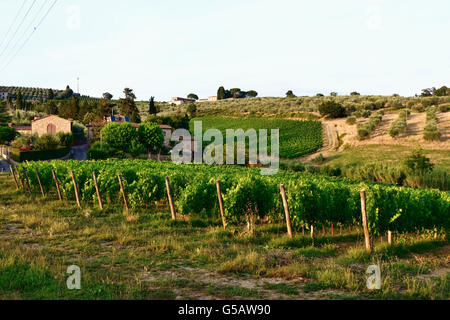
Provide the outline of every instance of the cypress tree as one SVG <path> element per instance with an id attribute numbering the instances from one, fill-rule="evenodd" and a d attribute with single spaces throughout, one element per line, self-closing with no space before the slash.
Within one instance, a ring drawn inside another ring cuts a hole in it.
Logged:
<path id="1" fill-rule="evenodd" d="M 155 115 L 159 112 L 158 111 L 155 105 L 154 98 L 153 96 L 152 96 L 149 103 L 149 114 L 151 115 Z"/>
<path id="2" fill-rule="evenodd" d="M 222 86 L 218 89 L 217 98 L 218 100 L 222 100 L 226 98 L 225 90 L 223 86 Z"/>
<path id="3" fill-rule="evenodd" d="M 5 102 L 1 101 L 0 102 L 0 126 L 2 125 L 6 125 L 11 121 L 11 117 L 8 112 L 7 107 Z"/>

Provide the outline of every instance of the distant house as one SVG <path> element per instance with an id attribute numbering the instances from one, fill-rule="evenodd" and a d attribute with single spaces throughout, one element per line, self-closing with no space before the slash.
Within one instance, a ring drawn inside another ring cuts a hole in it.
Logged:
<path id="1" fill-rule="evenodd" d="M 161 130 L 162 129 L 164 136 L 164 145 L 165 147 L 169 147 L 172 135 L 173 129 L 171 126 L 167 125 L 160 125 Z"/>
<path id="2" fill-rule="evenodd" d="M 22 135 L 31 135 L 32 126 L 14 126 L 11 124 L 9 124 L 9 127 L 13 127 L 16 131 L 17 132 Z"/>
<path id="3" fill-rule="evenodd" d="M 111 115 L 111 116 L 106 118 L 106 122 L 109 123 L 114 122 L 121 123 L 128 122 L 126 123 L 131 123 L 129 117 L 125 116 L 123 116 L 119 114 L 120 115 Z"/>
<path id="4" fill-rule="evenodd" d="M 7 92 L 0 92 L 0 99 L 7 99 L 9 95 L 9 93 Z"/>
<path id="5" fill-rule="evenodd" d="M 194 99 L 184 98 L 178 97 L 174 97 L 173 99 L 172 97 L 171 103 L 176 105 L 180 105 L 182 104 L 196 102 L 196 100 Z"/>
<path id="6" fill-rule="evenodd" d="M 55 134 L 60 132 L 67 133 L 72 133 L 72 121 L 65 119 L 55 115 L 49 115 L 41 118 L 36 118 L 31 121 L 31 131 L 32 135 L 36 134 L 39 136 L 46 134 Z"/>
<path id="7" fill-rule="evenodd" d="M 211 96 L 206 99 L 199 99 L 197 102 L 201 103 L 206 102 L 213 102 L 218 100 L 217 97 L 218 96 Z"/>

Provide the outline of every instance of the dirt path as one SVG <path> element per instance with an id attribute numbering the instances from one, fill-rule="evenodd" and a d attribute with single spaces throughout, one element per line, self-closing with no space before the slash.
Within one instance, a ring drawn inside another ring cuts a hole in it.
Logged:
<path id="1" fill-rule="evenodd" d="M 171 281 L 175 283 L 181 280 L 187 280 L 192 284 L 192 288 L 176 288 L 174 291 L 179 295 L 177 299 L 193 298 L 201 300 L 218 300 L 230 298 L 222 295 L 219 288 L 230 288 L 247 290 L 251 290 L 258 293 L 260 298 L 272 300 L 307 300 L 328 299 L 333 296 L 337 298 L 350 297 L 351 295 L 342 291 L 334 290 L 321 290 L 313 292 L 304 292 L 302 289 L 308 281 L 304 279 L 299 279 L 290 281 L 279 278 L 275 278 L 253 277 L 249 275 L 242 275 L 238 276 L 230 275 L 225 275 L 198 268 L 184 267 L 170 270 L 164 270 L 149 272 L 145 272 L 141 274 L 141 281 L 155 283 L 159 281 Z M 268 288 L 277 286 L 290 288 L 291 294 L 281 293 Z M 202 287 L 217 287 L 217 290 L 202 290 Z M 234 296 L 232 299 L 239 299 L 247 297 Z"/>
<path id="2" fill-rule="evenodd" d="M 334 154 L 338 151 L 339 147 L 339 143 L 338 136 L 339 132 L 338 128 L 336 124 L 331 122 L 322 122 L 323 130 L 323 147 L 316 152 L 312 154 L 307 155 L 300 158 L 300 160 L 305 161 L 311 161 L 321 155 L 327 157 Z"/>

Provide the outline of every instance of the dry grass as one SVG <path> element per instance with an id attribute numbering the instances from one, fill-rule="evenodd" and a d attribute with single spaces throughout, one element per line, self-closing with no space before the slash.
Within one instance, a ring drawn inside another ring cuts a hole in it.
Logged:
<path id="1" fill-rule="evenodd" d="M 220 221 L 194 225 L 192 220 L 171 221 L 167 208 L 155 211 L 133 211 L 124 216 L 122 208 L 108 207 L 102 212 L 94 208 L 78 208 L 72 201 L 61 205 L 53 194 L 45 201 L 17 192 L 8 176 L 0 175 L 0 297 L 4 299 L 245 299 L 338 299 L 357 298 L 361 299 L 392 298 L 449 299 L 448 272 L 443 271 L 448 262 L 448 241 L 427 239 L 415 240 L 405 236 L 402 242 L 388 249 L 377 241 L 374 255 L 366 254 L 362 249 L 362 240 L 357 233 L 318 237 L 313 248 L 310 239 L 297 234 L 293 240 L 287 238 L 283 225 L 258 225 L 253 236 L 243 231 L 246 226 L 238 226 L 223 230 L 220 226 Z M 381 265 L 383 277 L 383 289 L 377 293 L 365 289 L 365 270 L 369 264 Z M 82 273 L 82 291 L 69 291 L 65 286 L 67 266 L 74 264 L 80 266 Z"/>

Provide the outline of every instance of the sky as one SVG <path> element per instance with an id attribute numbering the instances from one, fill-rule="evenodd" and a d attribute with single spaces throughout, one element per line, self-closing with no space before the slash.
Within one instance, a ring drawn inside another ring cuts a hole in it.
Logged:
<path id="1" fill-rule="evenodd" d="M 342 95 L 357 91 L 363 94 L 401 95 L 412 96 L 429 87 L 450 86 L 450 0 L 307 0 L 192 0 L 188 1 L 164 0 L 59 0 L 30 38 L 25 42 L 54 0 L 0 0 L 0 85 L 64 89 L 67 84 L 76 91 L 79 76 L 81 94 L 97 97 L 108 91 L 117 98 L 123 96 L 124 87 L 133 88 L 138 100 L 147 100 L 154 95 L 158 101 L 166 101 L 175 96 L 184 97 L 194 92 L 202 99 L 216 94 L 219 86 L 257 91 L 260 96 L 284 96 L 288 89 L 300 96 L 336 92 Z M 21 27 L 17 29 L 29 8 L 31 8 Z M 21 7 L 19 18 L 12 24 Z"/>

